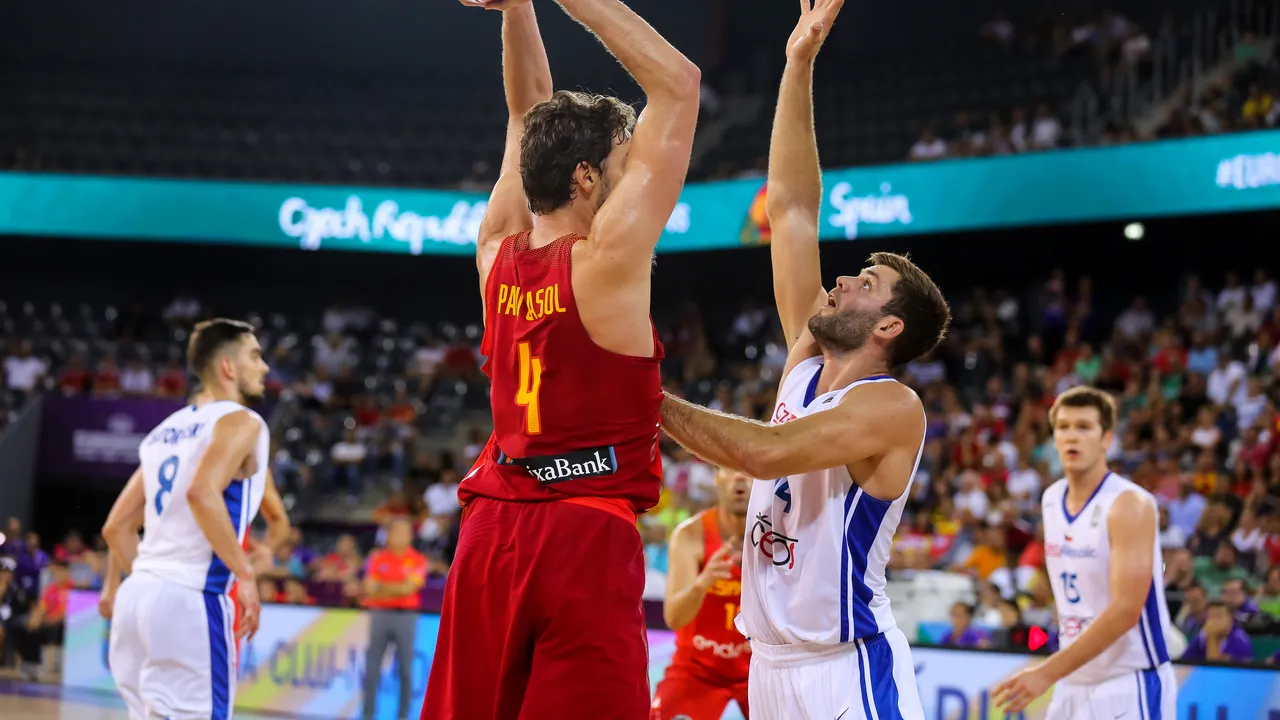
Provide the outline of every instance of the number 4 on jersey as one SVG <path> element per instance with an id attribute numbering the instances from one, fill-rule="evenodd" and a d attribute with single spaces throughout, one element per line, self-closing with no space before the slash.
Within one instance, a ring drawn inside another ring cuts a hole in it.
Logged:
<path id="1" fill-rule="evenodd" d="M 528 342 L 520 342 L 518 346 L 519 364 L 519 383 L 515 400 L 517 405 L 526 409 L 526 427 L 528 435 L 536 435 L 541 433 L 540 407 L 539 399 L 542 364 L 540 358 L 531 356 L 531 350 Z"/>

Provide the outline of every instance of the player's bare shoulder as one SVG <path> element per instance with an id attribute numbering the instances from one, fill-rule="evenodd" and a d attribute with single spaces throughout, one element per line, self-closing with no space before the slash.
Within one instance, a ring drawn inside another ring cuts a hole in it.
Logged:
<path id="1" fill-rule="evenodd" d="M 1146 524 L 1154 524 L 1157 515 L 1154 496 L 1137 486 L 1126 489 L 1117 494 L 1108 511 L 1107 517 L 1109 529 L 1124 528 L 1129 528 Z"/>
<path id="2" fill-rule="evenodd" d="M 670 536 L 669 545 L 669 552 L 691 554 L 701 561 L 703 553 L 702 519 L 700 514 L 696 514 L 677 525 Z"/>
<path id="3" fill-rule="evenodd" d="M 899 441 L 912 445 L 913 452 L 925 429 L 926 421 L 923 403 L 917 393 L 903 382 L 866 382 L 849 390 L 841 401 L 841 406 L 845 411 L 871 419 L 885 439 L 895 444 Z"/>

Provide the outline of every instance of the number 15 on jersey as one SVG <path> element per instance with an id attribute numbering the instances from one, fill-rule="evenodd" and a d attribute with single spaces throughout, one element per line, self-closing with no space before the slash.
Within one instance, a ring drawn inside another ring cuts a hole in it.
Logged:
<path id="1" fill-rule="evenodd" d="M 542 363 L 539 357 L 532 356 L 529 342 L 520 342 L 518 346 L 518 357 L 519 365 L 518 372 L 519 382 L 515 399 L 517 405 L 524 408 L 526 412 L 526 430 L 529 435 L 539 435 L 541 431 L 540 404 L 539 399 L 542 369 Z"/>

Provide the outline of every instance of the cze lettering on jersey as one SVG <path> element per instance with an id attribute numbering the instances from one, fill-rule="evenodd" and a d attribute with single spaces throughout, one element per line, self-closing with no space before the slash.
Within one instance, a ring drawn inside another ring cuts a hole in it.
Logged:
<path id="1" fill-rule="evenodd" d="M 1046 556 L 1055 558 L 1062 557 L 1081 559 L 1090 559 L 1098 557 L 1098 550 L 1094 547 L 1076 547 L 1050 542 L 1045 543 L 1045 550 Z"/>

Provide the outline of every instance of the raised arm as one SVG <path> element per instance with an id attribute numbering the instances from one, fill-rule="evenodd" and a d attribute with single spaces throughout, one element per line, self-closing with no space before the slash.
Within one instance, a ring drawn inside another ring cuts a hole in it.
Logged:
<path id="1" fill-rule="evenodd" d="M 1009 713 L 1020 712 L 1055 683 L 1102 653 L 1140 621 L 1153 582 L 1154 552 L 1157 524 L 1154 504 L 1146 497 L 1131 491 L 1119 495 L 1108 513 L 1107 525 L 1110 541 L 1110 603 L 1088 626 L 1071 646 L 1054 654 L 1044 662 L 1023 670 L 997 686 L 992 699 Z M 1159 626 L 1153 626 L 1151 632 L 1163 632 Z"/>
<path id="2" fill-rule="evenodd" d="M 880 455 L 909 436 L 918 440 L 924 430 L 924 415 L 919 398 L 907 387 L 898 383 L 872 383 L 850 390 L 835 408 L 779 425 L 772 425 L 741 417 L 718 412 L 666 395 L 661 406 L 662 428 L 682 446 L 711 463 L 733 469 L 755 478 L 777 478 L 846 465 Z"/>
<path id="3" fill-rule="evenodd" d="M 635 79 L 646 93 L 646 105 L 636 123 L 621 177 L 593 220 L 588 258 L 604 272 L 604 281 L 649 279 L 652 253 L 678 200 L 688 168 L 698 113 L 700 73 L 697 67 L 619 0 L 558 0 L 568 14 L 592 31 Z"/>
<path id="4" fill-rule="evenodd" d="M 821 173 L 815 131 L 812 93 L 814 63 L 818 52 L 843 4 L 843 0 L 801 0 L 801 16 L 787 43 L 787 60 L 781 83 L 770 145 L 766 201 L 772 239 L 770 243 L 776 303 L 788 348 L 794 350 L 789 365 L 820 352 L 807 330 L 807 321 L 826 301 L 826 292 L 822 285 L 818 240 L 822 195 Z"/>
<path id="5" fill-rule="evenodd" d="M 523 119 L 527 111 L 539 103 L 550 99 L 552 94 L 552 76 L 532 4 L 524 4 L 507 8 L 503 13 L 502 37 L 503 47 L 503 73 L 508 115 L 505 146 L 499 178 L 493 189 L 480 227 L 477 248 L 477 266 L 479 271 L 482 301 L 489 273 L 503 239 L 508 236 L 532 228 L 532 217 L 523 188 L 519 170 L 520 145 L 524 129 Z"/>

